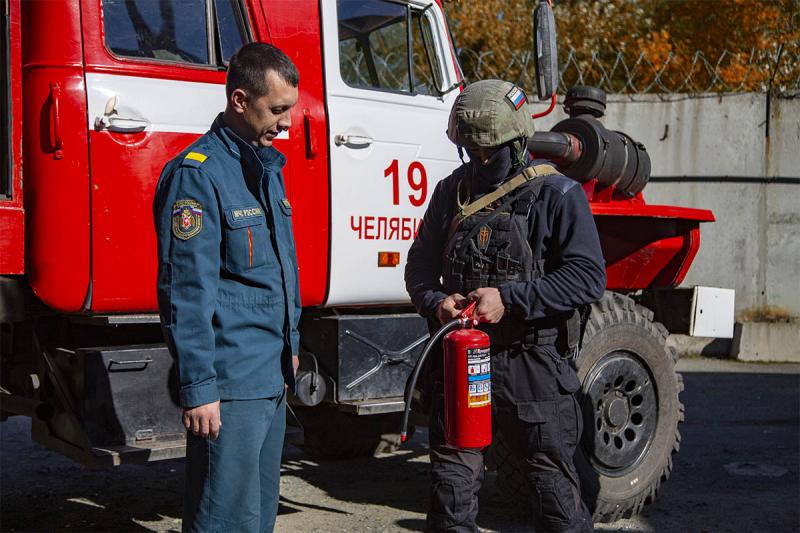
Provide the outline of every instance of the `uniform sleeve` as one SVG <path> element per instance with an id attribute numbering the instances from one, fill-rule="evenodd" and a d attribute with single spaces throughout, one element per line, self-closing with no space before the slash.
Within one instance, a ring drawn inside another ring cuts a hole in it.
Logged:
<path id="1" fill-rule="evenodd" d="M 445 203 L 446 198 L 442 190 L 444 182 L 438 182 L 415 238 L 410 248 L 404 275 L 406 288 L 417 311 L 424 317 L 433 317 L 440 302 L 448 296 L 441 282 L 442 268 L 441 256 L 446 237 L 444 220 L 446 209 Z"/>
<path id="2" fill-rule="evenodd" d="M 160 315 L 167 342 L 178 363 L 181 405 L 186 408 L 198 406 L 219 400 L 214 364 L 215 354 L 215 339 L 212 322 L 216 301 L 220 269 L 221 222 L 216 193 L 210 181 L 198 168 L 179 167 L 162 175 L 154 202 L 154 213 L 159 252 L 157 291 Z M 200 217 L 194 219 L 195 227 L 190 220 L 176 229 L 172 224 L 182 225 L 181 212 L 184 206 L 198 206 Z"/>
<path id="3" fill-rule="evenodd" d="M 571 311 L 581 306 L 596 301 L 602 296 L 606 281 L 605 267 L 597 231 L 586 197 L 580 187 L 571 187 L 557 202 L 553 211 L 553 225 L 550 241 L 546 247 L 553 255 L 547 258 L 548 263 L 558 265 L 540 279 L 527 282 L 509 282 L 500 286 L 501 298 L 506 305 L 510 305 L 512 312 L 518 313 L 529 321 Z"/>

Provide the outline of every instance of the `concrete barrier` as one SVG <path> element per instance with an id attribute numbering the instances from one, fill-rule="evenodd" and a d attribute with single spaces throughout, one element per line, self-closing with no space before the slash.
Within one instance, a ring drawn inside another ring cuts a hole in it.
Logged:
<path id="1" fill-rule="evenodd" d="M 788 323 L 746 322 L 748 323 L 736 323 L 731 355 L 737 359 L 744 361 L 779 362 L 800 362 L 800 324 L 794 323 Z"/>

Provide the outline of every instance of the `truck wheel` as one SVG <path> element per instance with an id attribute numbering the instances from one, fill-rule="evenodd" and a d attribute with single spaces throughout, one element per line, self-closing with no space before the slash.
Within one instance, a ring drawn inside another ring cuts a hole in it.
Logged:
<path id="1" fill-rule="evenodd" d="M 661 483 L 669 477 L 672 467 L 672 454 L 679 450 L 680 434 L 677 427 L 684 417 L 684 410 L 678 395 L 683 389 L 682 376 L 675 372 L 675 351 L 665 346 L 667 331 L 661 324 L 652 322 L 652 312 L 625 296 L 608 292 L 592 308 L 577 363 L 577 372 L 582 385 L 579 395 L 583 412 L 584 428 L 581 443 L 575 455 L 575 462 L 581 481 L 583 496 L 596 522 L 609 522 L 637 514 L 644 505 L 654 500 Z M 499 433 L 487 455 L 487 466 L 497 468 L 497 482 L 500 490 L 528 507 L 531 493 L 522 474 L 520 460 L 513 455 Z"/>
<path id="2" fill-rule="evenodd" d="M 402 413 L 392 413 L 373 415 L 357 415 L 341 411 L 335 405 L 324 402 L 314 407 L 292 407 L 304 430 L 304 450 L 314 456 L 329 458 L 352 458 L 394 452 L 400 445 L 400 428 L 402 421 Z M 409 426 L 409 437 L 415 429 Z"/>

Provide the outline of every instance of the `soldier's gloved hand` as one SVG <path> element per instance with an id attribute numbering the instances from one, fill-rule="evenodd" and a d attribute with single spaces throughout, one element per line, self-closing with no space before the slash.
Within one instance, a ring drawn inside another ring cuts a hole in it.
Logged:
<path id="1" fill-rule="evenodd" d="M 459 317 L 462 310 L 468 305 L 468 300 L 462 294 L 454 293 L 449 296 L 440 302 L 436 310 L 436 315 L 441 324 L 443 325 L 450 321 Z"/>
<path id="2" fill-rule="evenodd" d="M 481 322 L 496 323 L 500 321 L 505 312 L 505 306 L 501 298 L 500 291 L 496 288 L 479 288 L 469 293 L 466 298 L 470 301 L 476 301 L 477 303 L 474 315 Z"/>
<path id="3" fill-rule="evenodd" d="M 220 429 L 222 425 L 220 415 L 220 401 L 210 403 L 183 410 L 183 423 L 187 430 L 191 431 L 194 435 L 206 438 L 210 436 L 214 439 L 218 437 Z"/>

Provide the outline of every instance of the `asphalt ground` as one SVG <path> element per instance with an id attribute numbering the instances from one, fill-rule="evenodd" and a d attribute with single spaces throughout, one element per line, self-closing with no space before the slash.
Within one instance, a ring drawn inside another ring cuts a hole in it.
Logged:
<path id="1" fill-rule="evenodd" d="M 635 518 L 596 526 L 599 532 L 800 532 L 800 364 L 746 364 L 728 360 L 682 359 L 679 364 L 687 387 L 681 397 L 686 407 L 686 421 L 681 425 L 682 449 L 675 457 L 672 478 L 663 485 L 658 499 Z M 30 441 L 28 419 L 16 416 L 0 424 L 0 531 L 180 531 L 183 461 L 166 461 L 144 466 L 125 466 L 110 470 L 87 469 Z M 402 451 L 375 458 L 341 461 L 322 461 L 307 456 L 300 448 L 287 446 L 282 467 L 281 500 L 276 532 L 386 532 L 423 530 L 428 483 L 427 434 L 422 429 Z M 531 531 L 525 520 L 496 490 L 489 475 L 480 497 L 481 507 L 478 522 L 483 532 Z"/>

